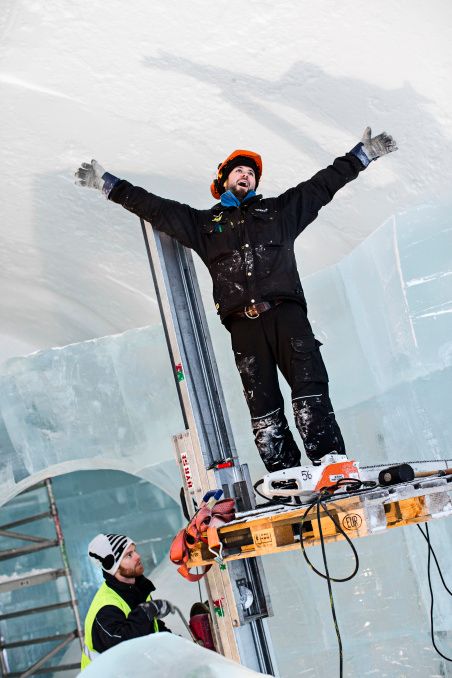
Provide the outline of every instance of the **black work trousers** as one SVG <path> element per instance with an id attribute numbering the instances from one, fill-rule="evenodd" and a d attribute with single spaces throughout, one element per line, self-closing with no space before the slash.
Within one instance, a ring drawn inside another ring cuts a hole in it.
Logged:
<path id="1" fill-rule="evenodd" d="M 256 445 L 263 462 L 269 472 L 300 465 L 301 456 L 288 425 L 284 412 L 284 404 L 278 381 L 278 367 L 291 388 L 294 418 L 308 457 L 314 461 L 333 451 L 345 455 L 344 442 L 331 405 L 328 389 L 328 375 L 319 349 L 320 343 L 315 339 L 304 308 L 296 302 L 284 301 L 254 319 L 233 316 L 228 318 L 226 325 L 231 334 L 231 340 L 237 367 L 241 377 L 245 396 L 251 415 L 251 422 Z"/>

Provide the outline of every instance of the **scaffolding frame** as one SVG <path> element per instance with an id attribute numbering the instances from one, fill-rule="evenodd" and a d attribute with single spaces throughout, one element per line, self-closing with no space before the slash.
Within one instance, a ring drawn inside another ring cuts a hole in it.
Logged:
<path id="1" fill-rule="evenodd" d="M 38 552 L 45 549 L 58 547 L 63 567 L 28 573 L 0 581 L 0 594 L 26 587 L 37 585 L 63 577 L 66 579 L 69 596 L 68 600 L 31 608 L 26 608 L 0 615 L 0 622 L 5 622 L 9 620 L 59 610 L 70 607 L 74 615 L 75 627 L 71 632 L 38 637 L 25 640 L 16 640 L 8 641 L 0 635 L 0 663 L 1 675 L 5 678 L 27 678 L 28 676 L 79 669 L 79 663 L 44 666 L 55 655 L 75 639 L 79 640 L 81 652 L 83 648 L 83 632 L 76 595 L 54 494 L 51 479 L 47 478 L 24 491 L 19 495 L 45 488 L 50 509 L 0 526 L 0 537 L 29 542 L 30 545 L 0 551 L 0 561 L 16 558 Z M 10 670 L 7 650 L 45 643 L 53 642 L 57 644 L 46 652 L 35 662 L 25 670 L 17 671 Z M 55 539 L 15 531 L 15 528 L 44 520 L 51 518 L 55 532 Z"/>

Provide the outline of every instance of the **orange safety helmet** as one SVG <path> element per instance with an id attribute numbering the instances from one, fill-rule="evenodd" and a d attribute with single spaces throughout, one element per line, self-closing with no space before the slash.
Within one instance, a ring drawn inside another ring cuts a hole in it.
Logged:
<path id="1" fill-rule="evenodd" d="M 238 149 L 231 153 L 223 162 L 218 165 L 217 175 L 210 187 L 211 192 L 214 198 L 220 199 L 221 195 L 225 190 L 223 184 L 232 169 L 240 164 L 251 167 L 255 170 L 256 180 L 256 189 L 258 185 L 262 174 L 262 160 L 260 155 L 254 152 L 246 150 Z"/>

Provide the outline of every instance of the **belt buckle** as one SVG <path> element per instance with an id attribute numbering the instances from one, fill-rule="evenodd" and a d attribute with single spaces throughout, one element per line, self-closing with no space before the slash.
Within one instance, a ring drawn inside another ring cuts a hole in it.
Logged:
<path id="1" fill-rule="evenodd" d="M 260 315 L 260 314 L 257 310 L 254 305 L 250 305 L 252 306 L 247 306 L 244 308 L 244 312 L 245 316 L 249 319 L 257 319 Z"/>

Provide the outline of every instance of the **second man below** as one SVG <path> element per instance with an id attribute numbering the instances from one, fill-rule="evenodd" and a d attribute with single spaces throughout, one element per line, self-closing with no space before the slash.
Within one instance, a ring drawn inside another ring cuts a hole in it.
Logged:
<path id="1" fill-rule="evenodd" d="M 85 646 L 81 664 L 83 670 L 98 654 L 126 640 L 162 631 L 169 631 L 162 620 L 167 614 L 174 611 L 172 606 L 168 601 L 158 599 L 152 600 L 151 595 L 155 588 L 151 581 L 144 576 L 144 568 L 140 556 L 132 539 L 124 535 L 112 534 L 98 534 L 89 544 L 88 553 L 95 563 L 100 566 L 105 580 L 94 597 L 85 620 Z"/>

